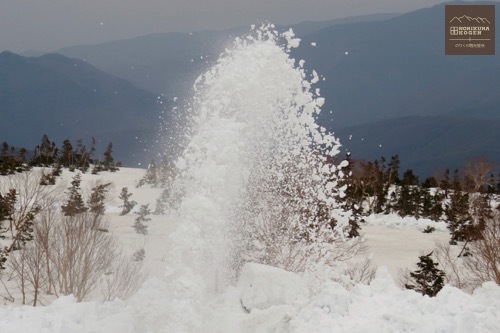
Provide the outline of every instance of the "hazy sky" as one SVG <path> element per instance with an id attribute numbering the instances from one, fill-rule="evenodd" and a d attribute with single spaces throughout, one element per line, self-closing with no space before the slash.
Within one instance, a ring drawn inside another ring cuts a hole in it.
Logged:
<path id="1" fill-rule="evenodd" d="M 81 44 L 92 44 L 106 41 L 133 37 L 155 32 L 182 31 L 190 31 L 225 28 L 249 25 L 264 20 L 270 20 L 275 23 L 282 24 L 295 23 L 306 20 L 322 20 L 374 13 L 404 12 L 437 4 L 444 0 L 247 0 L 243 1 L 239 0 L 0 0 L 0 51 L 5 50 L 20 52 L 31 49 L 43 51 L 51 51 L 62 47 Z"/>

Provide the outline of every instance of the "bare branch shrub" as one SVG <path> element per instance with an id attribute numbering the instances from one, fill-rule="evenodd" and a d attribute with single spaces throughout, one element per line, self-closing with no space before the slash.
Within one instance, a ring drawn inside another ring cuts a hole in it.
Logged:
<path id="1" fill-rule="evenodd" d="M 35 306 L 42 300 L 41 296 L 47 294 L 56 296 L 73 294 L 79 301 L 86 300 L 93 296 L 100 288 L 106 301 L 118 297 L 124 299 L 133 294 L 142 284 L 146 276 L 141 270 L 143 264 L 124 257 L 117 242 L 110 233 L 101 231 L 107 229 L 107 223 L 101 216 L 97 219 L 90 211 L 72 216 L 63 216 L 62 212 L 50 208 L 41 213 L 36 223 L 34 240 L 13 253 L 9 263 L 21 294 L 23 304 L 31 304 Z"/>
<path id="2" fill-rule="evenodd" d="M 46 280 L 45 267 L 46 263 L 43 249 L 31 242 L 21 249 L 13 253 L 9 261 L 10 266 L 14 277 L 22 296 L 21 304 L 30 304 L 36 307 L 39 303 L 43 304 L 41 300 L 42 293 L 46 285 Z"/>
<path id="3" fill-rule="evenodd" d="M 469 243 L 468 252 L 467 256 L 458 257 L 456 252 L 448 244 L 440 243 L 436 245 L 434 255 L 446 274 L 446 282 L 458 288 L 471 291 L 478 287 L 483 283 L 489 281 L 493 281 L 500 285 L 500 212 L 495 212 L 491 217 L 485 220 L 484 229 L 480 231 L 479 238 Z"/>
<path id="4" fill-rule="evenodd" d="M 106 229 L 106 224 L 102 218 L 96 222 L 91 214 L 85 212 L 71 216 L 64 216 L 56 226 L 50 239 L 50 247 L 49 257 L 53 268 L 51 272 L 57 289 L 58 294 L 66 295 L 73 294 L 78 301 L 82 301 L 88 296 L 90 292 L 96 288 L 100 280 L 101 275 L 112 265 L 117 250 L 117 246 L 113 239 L 106 233 L 98 230 L 98 228 Z"/>
<path id="5" fill-rule="evenodd" d="M 335 262 L 356 256 L 360 241 L 349 241 L 345 236 L 345 221 L 337 221 L 335 209 L 339 209 L 336 199 L 340 192 L 336 174 L 341 168 L 319 162 L 319 155 L 311 155 L 297 155 L 284 162 L 280 161 L 280 168 L 271 172 L 276 166 L 274 158 L 261 161 L 266 167 L 259 166 L 251 175 L 246 188 L 234 216 L 229 237 L 232 239 L 233 251 L 233 271 L 238 272 L 245 262 L 252 261 L 282 268 L 294 272 L 304 272 L 308 263 L 321 262 L 329 266 Z"/>
<path id="6" fill-rule="evenodd" d="M 1 297 L 4 301 L 4 305 L 5 304 L 8 302 L 12 303 L 16 300 L 14 298 L 7 287 L 3 279 L 3 276 L 4 272 L 2 271 L 0 271 L 0 282 L 1 282 L 5 292 L 5 294 L 0 294 L 0 299 Z"/>
<path id="7" fill-rule="evenodd" d="M 20 292 L 22 304 L 30 304 L 34 306 L 45 303 L 45 295 L 53 295 L 57 296 L 73 294 L 79 302 L 90 298 L 102 287 L 106 299 L 111 299 L 115 297 L 126 298 L 138 289 L 144 280 L 145 274 L 141 272 L 142 263 L 135 262 L 123 256 L 117 242 L 108 231 L 108 224 L 104 217 L 104 210 L 109 184 L 94 182 L 88 202 L 91 209 L 82 213 L 66 215 L 58 209 L 62 200 L 61 196 L 64 192 L 64 184 L 52 186 L 42 185 L 43 172 L 32 171 L 10 176 L 3 181 L 0 189 L 15 189 L 15 209 L 9 212 L 10 226 L 6 229 L 11 232 L 10 239 L 8 266 Z M 4 299 L 13 298 L 9 293 Z"/>
<path id="8" fill-rule="evenodd" d="M 338 256 L 336 260 L 325 265 L 325 261 L 313 262 L 308 262 L 305 272 L 300 273 L 307 282 L 312 293 L 316 294 L 323 291 L 326 286 L 331 282 L 335 282 L 343 286 L 344 288 L 349 289 L 358 284 L 369 284 L 375 278 L 376 270 L 370 257 L 366 255 L 367 248 L 362 243 L 361 237 L 346 241 L 357 244 L 351 249 L 355 251 L 347 252 Z M 344 246 L 344 250 L 348 248 Z"/>
<path id="9" fill-rule="evenodd" d="M 345 271 L 345 273 L 355 284 L 359 283 L 368 284 L 375 278 L 376 270 L 372 263 L 371 259 L 365 256 L 362 260 L 355 262 L 351 263 Z"/>
<path id="10" fill-rule="evenodd" d="M 53 206 L 59 199 L 63 188 L 63 184 L 51 186 L 43 185 L 42 181 L 44 176 L 43 170 L 32 170 L 7 176 L 0 184 L 0 193 L 7 193 L 14 189 L 16 194 L 15 208 L 11 213 L 9 217 L 10 224 L 5 231 L 10 231 L 11 239 L 11 243 L 8 247 L 8 252 L 19 248 L 24 238 L 28 223 L 32 223 L 36 216 L 41 212 Z"/>
<path id="11" fill-rule="evenodd" d="M 445 273 L 445 283 L 453 286 L 460 289 L 465 290 L 471 291 L 473 288 L 471 284 L 471 279 L 469 275 L 468 277 L 468 272 L 464 270 L 462 258 L 457 256 L 459 252 L 457 248 L 452 249 L 449 243 L 441 242 L 436 244 L 433 253 L 436 260 L 439 264 L 442 269 Z"/>
<path id="12" fill-rule="evenodd" d="M 464 258 L 464 265 L 472 277 L 473 284 L 477 286 L 487 281 L 493 281 L 500 285 L 500 212 L 497 211 L 491 218 L 486 220 L 484 228 L 480 233 L 480 238 L 476 241 L 471 243 L 469 250 L 470 255 Z"/>
<path id="13" fill-rule="evenodd" d="M 102 276 L 101 285 L 101 292 L 103 297 L 103 301 L 110 301 L 116 298 L 122 299 L 126 299 L 133 295 L 145 281 L 147 274 L 142 271 L 143 261 L 135 261 L 122 255 L 118 258 L 115 259 L 111 268 Z"/>
<path id="14" fill-rule="evenodd" d="M 468 192 L 472 193 L 481 192 L 484 188 L 484 186 L 492 186 L 495 184 L 490 184 L 490 179 L 487 177 L 496 169 L 495 163 L 483 157 L 478 158 L 465 161 L 464 171 L 465 183 L 465 188 Z"/>
<path id="15" fill-rule="evenodd" d="M 53 233 L 58 223 L 60 223 L 61 212 L 59 211 L 54 206 L 40 212 L 36 225 L 35 226 L 35 233 L 34 244 L 44 253 L 45 267 L 45 274 L 47 281 L 45 293 L 51 296 L 55 291 L 55 287 L 52 270 L 53 265 L 51 261 L 51 249 Z"/>

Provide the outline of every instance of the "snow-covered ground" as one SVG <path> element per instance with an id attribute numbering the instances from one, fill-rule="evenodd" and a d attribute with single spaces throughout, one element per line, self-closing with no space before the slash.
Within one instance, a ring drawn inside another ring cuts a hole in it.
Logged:
<path id="1" fill-rule="evenodd" d="M 146 185 L 136 189 L 137 181 L 145 174 L 145 170 L 123 168 L 115 173 L 105 172 L 99 175 L 83 174 L 82 188 L 98 180 L 114 183 L 107 208 L 112 233 L 120 240 L 126 252 L 142 247 L 146 249 L 145 268 L 149 273 L 149 278 L 137 294 L 125 301 L 77 303 L 73 296 L 61 297 L 48 306 L 36 308 L 7 303 L 0 307 L 0 333 L 35 332 L 103 332 L 107 333 L 148 332 L 402 332 L 498 332 L 500 328 L 500 287 L 491 282 L 478 289 L 471 295 L 447 285 L 435 298 L 425 297 L 413 291 L 405 290 L 397 285 L 398 270 L 415 264 L 419 255 L 433 248 L 434 241 L 447 241 L 449 236 L 445 229 L 429 234 L 421 233 L 422 225 L 432 224 L 432 221 L 420 221 L 410 218 L 400 218 L 396 215 L 369 216 L 363 230 L 373 261 L 379 268 L 375 279 L 368 285 L 358 285 L 349 290 L 334 282 L 327 283 L 319 294 L 311 294 L 304 280 L 299 276 L 266 266 L 249 267 L 242 275 L 238 284 L 210 297 L 201 314 L 183 302 L 193 287 L 190 281 L 176 281 L 174 277 L 165 273 L 168 236 L 176 226 L 172 216 L 151 216 L 147 236 L 138 235 L 132 227 L 135 216 L 131 213 L 125 216 L 119 216 L 121 201 L 117 198 L 122 187 L 127 187 L 139 205 L 149 203 L 153 207 L 161 190 Z M 68 183 L 73 174 L 65 170 L 63 177 Z"/>

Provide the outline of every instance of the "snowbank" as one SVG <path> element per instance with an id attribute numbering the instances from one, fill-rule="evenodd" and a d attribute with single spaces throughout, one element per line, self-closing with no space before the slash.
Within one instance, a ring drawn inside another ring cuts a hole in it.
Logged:
<path id="1" fill-rule="evenodd" d="M 377 272 L 376 278 L 369 286 L 363 285 L 358 285 L 348 292 L 338 284 L 333 283 L 301 310 L 296 317 L 292 318 L 288 332 L 465 332 L 498 332 L 500 328 L 498 317 L 500 313 L 500 287 L 493 283 L 486 283 L 471 295 L 465 293 L 460 290 L 446 285 L 435 298 L 430 298 L 409 290 L 401 290 L 396 287 L 391 277 L 386 269 L 381 268 Z"/>
<path id="2" fill-rule="evenodd" d="M 374 225 L 390 227 L 399 228 L 405 228 L 416 229 L 422 231 L 428 227 L 434 227 L 438 231 L 448 231 L 446 222 L 438 222 L 425 218 L 416 219 L 415 217 L 408 216 L 402 217 L 394 213 L 389 214 L 372 214 L 363 218 L 368 225 Z"/>
<path id="3" fill-rule="evenodd" d="M 185 308 L 181 311 L 171 311 L 183 301 L 183 294 L 168 293 L 165 281 L 151 281 L 134 297 L 126 302 L 118 300 L 102 304 L 93 302 L 76 303 L 74 297 L 63 297 L 46 307 L 0 308 L 0 333 L 44 332 L 51 333 L 76 333 L 101 332 L 105 333 L 216 332 L 224 333 L 269 332 L 420 332 L 464 332 L 495 333 L 500 331 L 500 287 L 492 283 L 486 283 L 470 295 L 448 285 L 433 299 L 409 290 L 398 289 L 386 269 L 379 269 L 375 280 L 369 285 L 357 285 L 349 291 L 333 281 L 320 293 L 308 299 L 306 304 L 296 307 L 284 304 L 276 295 L 283 296 L 302 292 L 303 284 L 298 276 L 279 272 L 274 268 L 261 265 L 248 267 L 238 288 L 230 289 L 224 294 L 214 297 L 211 304 L 206 305 L 205 318 L 199 318 L 189 326 L 175 325 L 186 320 L 178 316 L 190 317 L 189 309 Z M 275 305 L 268 301 L 269 308 L 261 310 L 256 308 L 249 313 L 242 310 L 239 297 L 234 297 L 248 286 L 244 281 L 257 281 L 250 276 L 257 273 L 263 276 L 264 288 L 260 290 L 261 296 L 277 300 Z M 283 290 L 284 286 L 299 289 Z"/>
<path id="4" fill-rule="evenodd" d="M 241 304 L 247 312 L 256 309 L 263 310 L 275 305 L 291 305 L 305 303 L 309 296 L 309 291 L 304 281 L 297 275 L 279 268 L 253 263 L 249 263 L 244 266 L 238 283 L 238 287 L 241 292 Z"/>

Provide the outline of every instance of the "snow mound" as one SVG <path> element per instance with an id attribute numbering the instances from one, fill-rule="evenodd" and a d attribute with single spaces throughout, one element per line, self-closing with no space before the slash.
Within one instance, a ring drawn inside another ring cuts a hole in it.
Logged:
<path id="1" fill-rule="evenodd" d="M 431 298 L 410 290 L 402 290 L 397 287 L 386 269 L 381 268 L 370 285 L 357 285 L 349 290 L 336 283 L 332 282 L 316 295 L 308 297 L 306 303 L 296 304 L 292 296 L 301 294 L 304 298 L 305 287 L 299 276 L 276 268 L 262 265 L 249 264 L 241 278 L 239 287 L 218 296 L 211 304 L 211 311 L 205 313 L 205 317 L 195 317 L 185 301 L 186 295 L 179 291 L 171 293 L 166 283 L 158 280 L 148 282 L 138 294 L 127 301 L 116 300 L 102 304 L 96 302 L 78 303 L 73 296 L 61 297 L 49 306 L 36 308 L 28 306 L 13 308 L 0 308 L 0 332 L 5 333 L 45 332 L 56 333 L 70 332 L 75 333 L 118 333 L 209 332 L 228 333 L 267 332 L 293 333 L 306 332 L 451 332 L 500 333 L 500 287 L 492 282 L 485 283 L 471 295 L 446 285 L 436 297 Z M 251 280 L 264 289 L 252 288 L 269 297 L 268 307 L 264 309 L 254 308 L 249 314 L 241 308 L 241 292 L 247 288 Z"/>
<path id="2" fill-rule="evenodd" d="M 420 294 L 411 290 L 402 290 L 397 288 L 391 276 L 385 268 L 379 268 L 376 277 L 370 285 L 359 284 L 349 291 L 337 284 L 333 283 L 321 292 L 290 321 L 287 332 L 444 332 L 500 332 L 500 324 L 498 317 L 500 313 L 500 288 L 493 283 L 486 283 L 471 295 L 451 286 L 445 286 L 436 297 L 432 298 Z"/>
<path id="3" fill-rule="evenodd" d="M 270 308 L 271 306 L 288 305 L 299 305 L 307 302 L 309 295 L 309 290 L 302 278 L 295 274 L 276 267 L 253 263 L 247 263 L 243 268 L 238 284 L 241 294 L 241 304 L 245 310 L 250 311 L 254 309 L 258 309 L 262 310 Z"/>
<path id="4" fill-rule="evenodd" d="M 416 229 L 422 231 L 428 227 L 434 227 L 438 231 L 442 231 L 446 232 L 448 231 L 446 222 L 438 222 L 425 218 L 416 219 L 415 217 L 408 216 L 402 217 L 394 213 L 389 214 L 372 214 L 368 216 L 364 217 L 365 220 L 368 225 L 374 225 L 406 229 L 404 228 Z"/>

